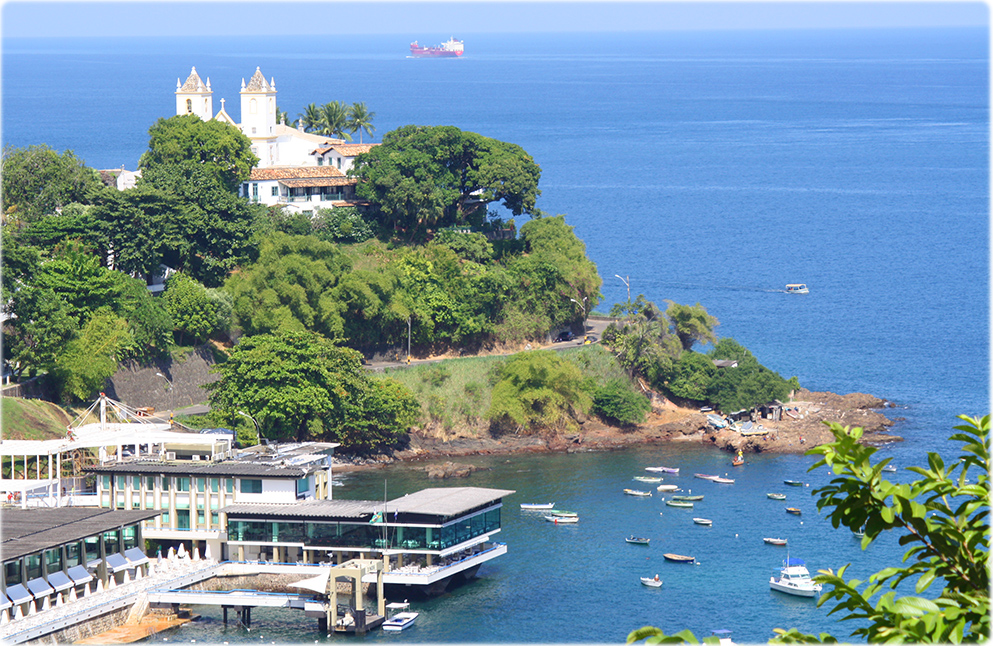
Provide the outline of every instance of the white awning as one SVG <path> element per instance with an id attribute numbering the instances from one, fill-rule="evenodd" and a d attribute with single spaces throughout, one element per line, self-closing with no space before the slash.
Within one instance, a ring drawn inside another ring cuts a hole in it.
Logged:
<path id="1" fill-rule="evenodd" d="M 85 567 L 80 565 L 69 568 L 68 573 L 69 577 L 72 579 L 74 584 L 78 585 L 90 582 L 94 578 L 89 573 Z"/>
<path id="2" fill-rule="evenodd" d="M 48 574 L 48 583 L 54 587 L 55 592 L 59 592 L 73 587 L 74 585 L 71 579 L 64 573 L 59 571 Z"/>
<path id="3" fill-rule="evenodd" d="M 28 581 L 26 585 L 28 589 L 36 599 L 41 599 L 51 594 L 54 590 L 50 584 L 42 578 L 39 577 Z"/>
<path id="4" fill-rule="evenodd" d="M 138 566 L 149 562 L 148 558 L 140 548 L 136 547 L 126 550 L 124 553 L 125 558 L 129 561 L 131 566 Z"/>
<path id="5" fill-rule="evenodd" d="M 127 559 L 121 553 L 115 553 L 107 556 L 106 561 L 109 570 L 114 573 L 131 567 Z"/>
<path id="6" fill-rule="evenodd" d="M 30 592 L 21 584 L 15 584 L 6 588 L 6 593 L 12 602 L 12 603 L 17 605 L 28 602 L 33 598 Z"/>
<path id="7" fill-rule="evenodd" d="M 287 585 L 291 587 L 298 587 L 310 590 L 322 594 L 327 594 L 328 583 L 331 573 L 330 568 L 328 571 L 312 578 L 288 584 Z"/>
<path id="8" fill-rule="evenodd" d="M 13 605 L 9 598 L 5 594 L 0 593 L 0 610 L 3 610 L 9 608 Z"/>

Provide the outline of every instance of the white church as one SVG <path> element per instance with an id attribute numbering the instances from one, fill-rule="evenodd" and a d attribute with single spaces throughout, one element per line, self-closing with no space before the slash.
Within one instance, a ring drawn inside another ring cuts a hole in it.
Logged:
<path id="1" fill-rule="evenodd" d="M 352 144 L 340 139 L 304 132 L 301 126 L 293 128 L 277 121 L 275 79 L 267 81 L 258 67 L 247 84 L 242 78 L 240 94 L 240 125 L 227 112 L 222 97 L 220 110 L 215 113 L 209 76 L 204 83 L 194 67 L 184 83 L 177 79 L 176 115 L 194 114 L 206 121 L 212 119 L 225 122 L 240 129 L 251 142 L 251 150 L 260 160 L 247 181 L 242 184 L 240 194 L 248 199 L 272 206 L 281 206 L 292 212 L 311 212 L 316 208 L 356 205 L 354 190 L 357 180 L 346 176 L 356 156 L 379 144 Z"/>

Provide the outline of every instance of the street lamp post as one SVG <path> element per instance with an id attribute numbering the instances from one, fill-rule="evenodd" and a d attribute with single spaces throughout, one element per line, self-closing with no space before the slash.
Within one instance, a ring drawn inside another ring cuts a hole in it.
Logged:
<path id="1" fill-rule="evenodd" d="M 240 410 L 236 412 L 241 415 L 249 418 L 254 424 L 256 428 L 257 432 L 257 444 L 261 445 L 261 438 L 260 427 L 258 423 L 254 417 Z"/>
<path id="2" fill-rule="evenodd" d="M 630 288 L 629 275 L 626 279 L 616 274 L 615 273 L 615 277 L 619 278 L 627 287 L 627 302 L 630 306 L 631 300 L 631 295 Z"/>
<path id="3" fill-rule="evenodd" d="M 407 364 L 409 365 L 411 361 L 411 318 L 409 315 L 407 319 L 408 327 L 408 341 Z"/>
<path id="4" fill-rule="evenodd" d="M 156 376 L 163 378 L 167 383 L 166 391 L 167 389 L 167 391 L 171 389 L 172 385 L 172 383 L 165 375 L 160 372 L 156 372 L 155 375 Z"/>
<path id="5" fill-rule="evenodd" d="M 584 344 L 588 338 L 586 331 L 587 310 L 586 305 L 589 297 L 583 297 L 583 301 L 582 303 L 576 299 L 570 298 L 570 300 L 578 305 L 582 308 L 583 314 L 583 322 L 584 340 Z"/>

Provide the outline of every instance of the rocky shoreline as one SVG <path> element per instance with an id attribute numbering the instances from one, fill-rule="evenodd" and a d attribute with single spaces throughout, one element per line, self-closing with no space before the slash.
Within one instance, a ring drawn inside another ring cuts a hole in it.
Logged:
<path id="1" fill-rule="evenodd" d="M 894 422 L 879 411 L 891 405 L 886 401 L 860 392 L 843 395 L 827 392 L 812 392 L 802 388 L 788 405 L 792 412 L 779 420 L 757 419 L 752 423 L 769 431 L 766 435 L 743 436 L 735 431 L 714 428 L 708 423 L 706 414 L 696 409 L 681 408 L 666 400 L 654 403 L 652 412 L 644 424 L 628 428 L 608 426 L 595 419 L 586 420 L 576 432 L 547 436 L 506 436 L 494 437 L 487 432 L 478 432 L 474 436 L 439 438 L 417 431 L 411 433 L 409 445 L 403 450 L 370 458 L 357 458 L 341 455 L 335 457 L 335 468 L 338 472 L 403 462 L 430 461 L 446 458 L 493 454 L 592 451 L 613 450 L 641 444 L 654 444 L 666 442 L 694 442 L 714 446 L 725 451 L 802 453 L 810 448 L 834 440 L 825 422 L 838 422 L 845 426 L 859 426 L 865 429 L 864 443 L 881 444 L 903 440 L 887 432 Z M 431 477 L 458 477 L 459 468 L 453 468 L 450 476 L 443 468 Z"/>

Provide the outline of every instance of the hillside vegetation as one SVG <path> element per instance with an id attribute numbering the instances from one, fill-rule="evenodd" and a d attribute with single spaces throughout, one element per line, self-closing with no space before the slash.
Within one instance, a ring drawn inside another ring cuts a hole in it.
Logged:
<path id="1" fill-rule="evenodd" d="M 2 438 L 10 440 L 41 440 L 56 439 L 65 436 L 67 427 L 73 419 L 64 410 L 55 404 L 42 400 L 5 397 L 2 400 Z"/>

